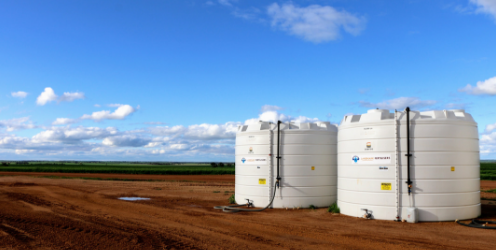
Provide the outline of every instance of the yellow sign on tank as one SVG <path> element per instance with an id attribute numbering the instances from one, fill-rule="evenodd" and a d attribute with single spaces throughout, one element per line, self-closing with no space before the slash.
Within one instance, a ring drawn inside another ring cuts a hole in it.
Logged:
<path id="1" fill-rule="evenodd" d="M 266 179 L 261 178 L 260 180 L 259 178 L 259 184 L 261 185 L 265 185 L 266 183 Z"/>
<path id="2" fill-rule="evenodd" d="M 381 190 L 391 190 L 391 183 L 381 183 Z"/>

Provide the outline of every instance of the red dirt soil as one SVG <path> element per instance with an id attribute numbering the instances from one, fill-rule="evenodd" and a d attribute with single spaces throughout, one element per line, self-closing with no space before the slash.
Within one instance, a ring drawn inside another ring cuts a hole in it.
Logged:
<path id="1" fill-rule="evenodd" d="M 34 178 L 27 176 L 0 176 L 0 248 L 31 249 L 280 249 L 496 249 L 496 231 L 464 227 L 453 222 L 444 222 L 411 224 L 389 221 L 370 220 L 330 214 L 325 208 L 313 210 L 308 209 L 290 210 L 273 209 L 258 213 L 244 213 L 228 214 L 211 208 L 216 205 L 227 205 L 227 199 L 234 190 L 234 183 L 214 180 L 202 179 L 209 176 L 198 177 L 202 182 L 188 182 L 102 181 L 98 180 Z M 482 219 L 496 220 L 496 205 L 482 205 Z M 115 198 L 122 196 L 135 196 L 152 198 L 148 201 L 122 201 Z"/>
<path id="2" fill-rule="evenodd" d="M 83 173 L 49 173 L 27 172 L 0 172 L 0 176 L 35 176 L 39 177 L 48 176 L 67 177 L 80 178 L 88 178 L 111 179 L 136 180 L 163 180 L 186 181 L 205 181 L 234 182 L 235 180 L 234 175 L 161 175 L 129 174 L 105 174 Z"/>

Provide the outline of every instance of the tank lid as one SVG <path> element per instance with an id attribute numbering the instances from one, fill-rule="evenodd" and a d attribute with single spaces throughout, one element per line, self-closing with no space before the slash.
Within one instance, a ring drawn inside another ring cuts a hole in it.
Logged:
<path id="1" fill-rule="evenodd" d="M 472 116 L 463 109 L 454 109 L 450 110 L 440 110 L 420 111 L 410 110 L 410 120 L 422 120 L 429 121 L 438 120 L 454 122 L 458 121 L 462 121 L 475 122 Z M 360 115 L 351 115 L 345 116 L 341 122 L 340 126 L 348 124 L 365 123 L 369 123 L 380 122 L 386 120 L 392 120 L 396 117 L 394 112 L 390 113 L 389 110 L 381 109 L 372 109 L 367 111 L 367 113 Z M 406 120 L 406 111 L 397 111 L 396 116 L 399 121 Z"/>
<path id="2" fill-rule="evenodd" d="M 306 122 L 302 122 L 295 121 L 291 122 L 282 122 L 280 126 L 280 130 L 313 130 L 328 131 L 332 131 L 337 132 L 337 126 L 326 121 Z M 240 126 L 238 128 L 238 132 L 245 132 L 265 130 L 277 130 L 277 123 L 262 121 Z"/>
<path id="3" fill-rule="evenodd" d="M 371 109 L 366 112 L 369 113 L 385 113 L 383 112 L 389 113 L 389 110 L 385 109 L 380 109 L 376 108 L 378 109 Z"/>

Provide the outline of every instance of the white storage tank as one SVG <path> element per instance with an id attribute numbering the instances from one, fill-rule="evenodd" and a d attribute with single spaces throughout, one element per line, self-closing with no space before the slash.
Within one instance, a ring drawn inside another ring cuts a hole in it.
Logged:
<path id="1" fill-rule="evenodd" d="M 307 208 L 311 205 L 318 207 L 328 206 L 336 201 L 337 155 L 337 127 L 327 122 L 298 123 L 294 122 L 280 123 L 280 175 L 281 179 L 280 188 L 276 190 L 275 198 L 271 207 L 278 208 L 291 208 L 298 207 Z M 261 122 L 255 124 L 240 126 L 237 130 L 235 152 L 235 199 L 238 204 L 244 204 L 248 198 L 257 207 L 264 207 L 268 205 L 273 195 L 277 174 L 277 152 L 278 148 L 277 139 L 278 132 L 277 123 Z"/>
<path id="2" fill-rule="evenodd" d="M 421 112 L 409 111 L 410 158 L 407 153 L 407 111 L 391 113 L 387 110 L 369 110 L 366 114 L 345 116 L 339 127 L 338 144 L 338 205 L 343 215 L 362 217 L 365 209 L 372 213 L 372 218 L 386 220 L 409 220 L 408 215 L 418 215 L 418 221 L 446 221 L 476 218 L 481 214 L 480 205 L 480 172 L 479 143 L 477 125 L 471 115 L 462 110 L 438 110 Z M 409 195 L 407 182 L 408 178 L 407 158 L 410 159 L 411 194 Z M 414 214 L 412 208 L 417 208 Z"/>

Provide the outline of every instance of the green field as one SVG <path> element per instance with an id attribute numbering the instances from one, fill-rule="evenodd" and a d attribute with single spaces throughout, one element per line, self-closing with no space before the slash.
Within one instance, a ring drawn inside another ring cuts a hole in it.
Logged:
<path id="1" fill-rule="evenodd" d="M 492 163 L 481 163 L 480 171 L 481 173 L 481 180 L 496 180 L 496 163 L 494 162 L 490 162 Z"/>
<path id="2" fill-rule="evenodd" d="M 0 165 L 0 171 L 5 172 L 44 172 L 67 173 L 101 173 L 136 174 L 176 175 L 233 175 L 235 172 L 234 166 L 213 167 L 209 164 L 196 164 L 192 163 L 186 164 L 164 165 L 149 164 L 105 162 L 99 163 L 87 163 L 89 162 L 73 163 L 45 162 L 30 162 L 27 164 L 16 164 L 11 162 L 8 166 Z M 480 167 L 481 175 L 481 180 L 496 180 L 496 162 L 482 162 Z"/>
<path id="3" fill-rule="evenodd" d="M 143 174 L 166 175 L 233 175 L 235 171 L 233 166 L 213 167 L 209 164 L 188 164 L 166 165 L 145 164 L 129 163 L 117 163 L 113 162 L 105 163 L 89 163 L 85 162 L 77 163 L 40 162 L 30 162 L 27 164 L 19 164 L 11 163 L 8 165 L 0 165 L 0 171 L 5 172 L 41 172 L 64 173 L 105 173 L 128 174 Z"/>

